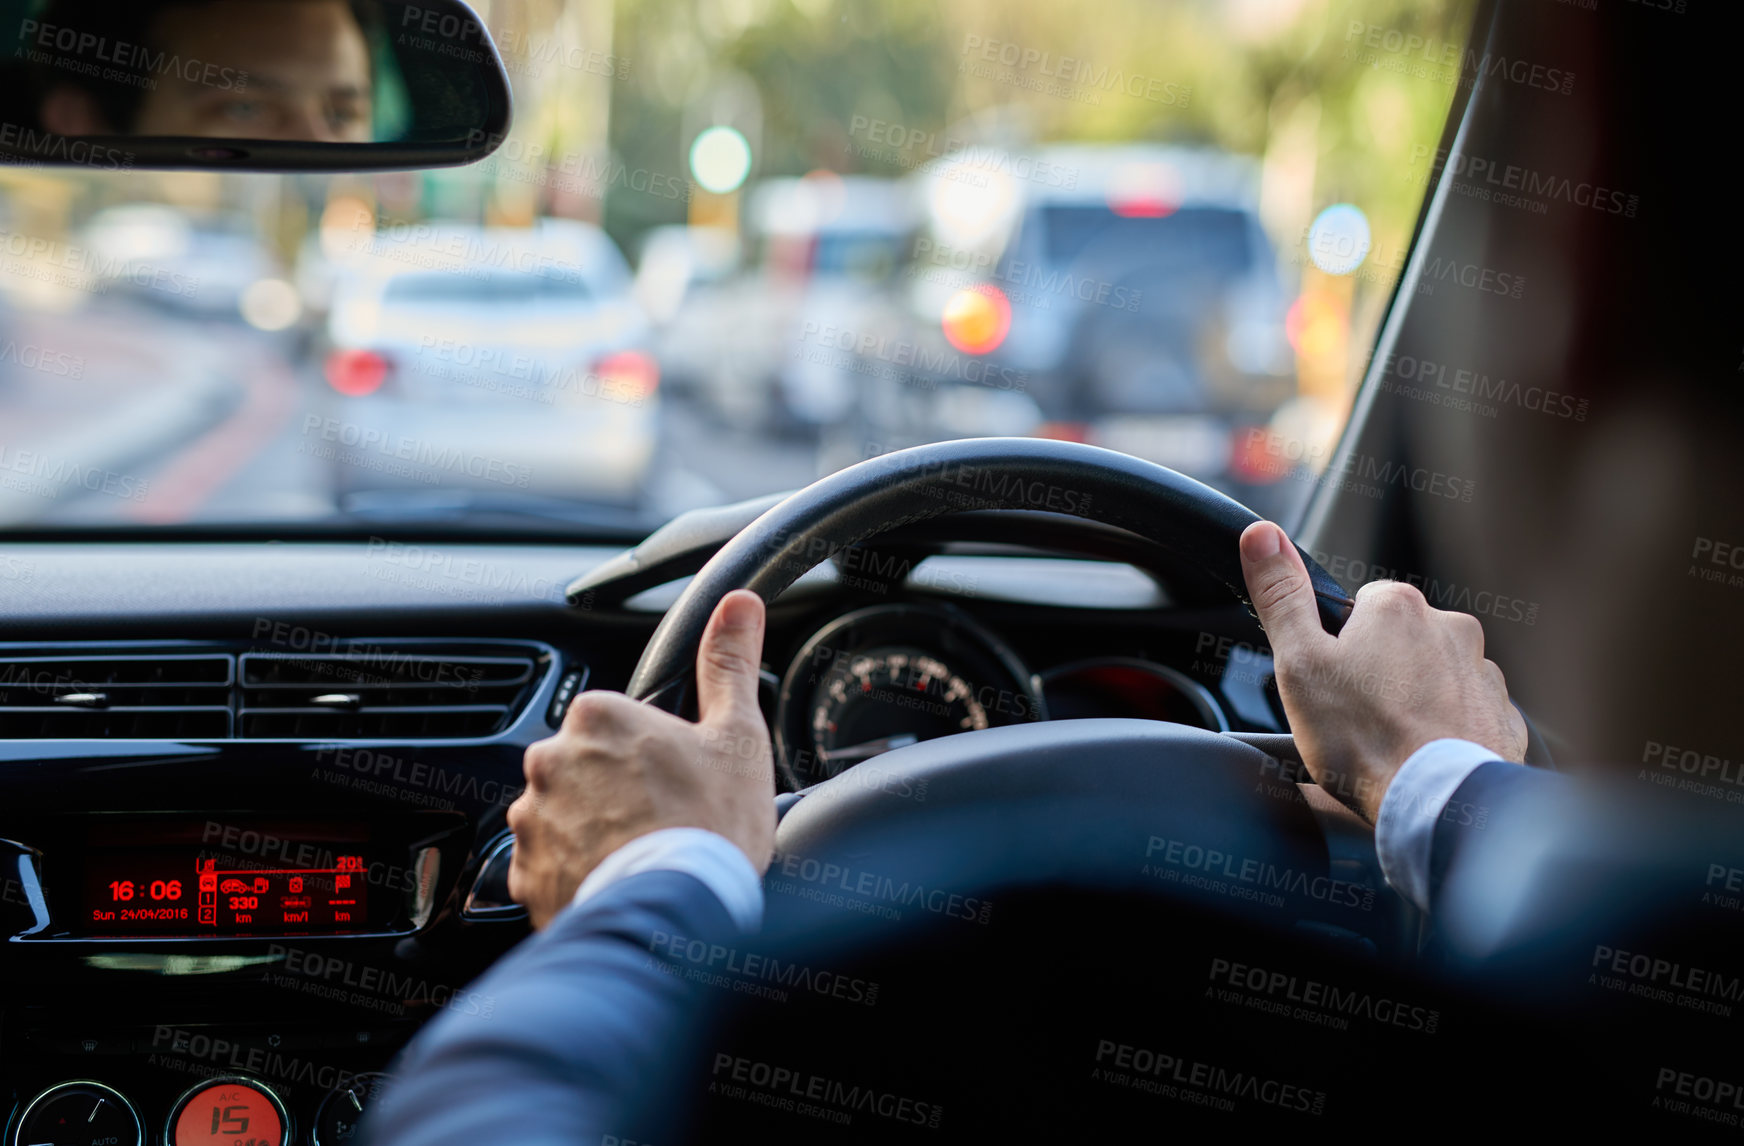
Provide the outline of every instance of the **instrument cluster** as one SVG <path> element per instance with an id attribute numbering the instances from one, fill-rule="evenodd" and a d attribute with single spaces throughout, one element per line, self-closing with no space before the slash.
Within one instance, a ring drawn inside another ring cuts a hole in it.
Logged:
<path id="1" fill-rule="evenodd" d="M 964 611 L 947 604 L 905 603 L 870 606 L 833 619 L 804 642 L 780 681 L 775 720 L 776 758 L 786 784 L 795 789 L 825 780 L 876 755 L 942 736 L 1040 720 L 1098 717 L 1130 717 L 1171 721 L 1214 730 L 1228 730 L 1229 720 L 1209 690 L 1176 669 L 1135 657 L 1097 657 L 1033 671 L 1004 639 Z"/>

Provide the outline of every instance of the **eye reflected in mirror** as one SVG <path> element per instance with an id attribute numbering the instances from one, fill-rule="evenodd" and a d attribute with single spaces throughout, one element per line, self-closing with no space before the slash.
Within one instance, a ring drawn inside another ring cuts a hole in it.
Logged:
<path id="1" fill-rule="evenodd" d="M 380 7 L 367 0 L 129 0 L 124 7 L 98 0 L 59 0 L 46 7 L 31 39 L 33 49 L 53 51 L 55 57 L 41 73 L 39 119 L 43 129 L 64 136 L 188 136 L 356 143 L 373 142 L 373 71 L 368 27 L 380 28 Z M 95 76 L 75 64 L 101 61 Z"/>
<path id="2" fill-rule="evenodd" d="M 422 164 L 444 163 L 443 146 L 467 152 L 446 162 L 477 158 L 481 141 L 500 137 L 509 116 L 506 77 L 481 21 L 456 0 L 39 0 L 0 0 L 0 9 L 24 10 L 10 25 L 15 42 L 10 52 L 0 31 L 0 115 L 11 135 L 38 145 L 14 148 L 55 161 L 49 141 L 115 139 L 143 145 L 141 166 L 167 166 L 172 158 L 264 158 L 284 144 L 348 145 L 386 157 L 382 145 L 416 149 Z M 153 141 L 222 140 L 240 147 L 153 147 Z"/>

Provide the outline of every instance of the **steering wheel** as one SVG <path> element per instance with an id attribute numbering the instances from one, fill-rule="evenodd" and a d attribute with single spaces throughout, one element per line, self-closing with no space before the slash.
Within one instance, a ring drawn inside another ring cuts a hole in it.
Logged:
<path id="1" fill-rule="evenodd" d="M 1172 854 L 1238 855 L 1269 870 L 1327 872 L 1341 843 L 1374 873 L 1372 846 L 1361 823 L 1345 812 L 1344 836 L 1355 827 L 1360 842 L 1331 840 L 1329 800 L 1308 802 L 1280 761 L 1295 756 L 1288 736 L 1246 737 L 1145 720 L 1085 719 L 1009 726 L 932 739 L 884 753 L 802 793 L 779 797 L 778 855 L 828 859 L 881 853 L 922 879 L 947 871 L 958 886 L 1001 886 L 1063 879 L 1096 889 L 1121 891 L 1143 883 L 1158 840 Z M 751 588 L 767 601 L 835 552 L 914 521 L 965 510 L 1048 510 L 1108 523 L 1143 537 L 1220 582 L 1250 609 L 1239 561 L 1238 536 L 1258 516 L 1227 496 L 1172 470 L 1119 453 L 1080 444 L 1025 438 L 992 438 L 938 442 L 870 459 L 828 476 L 773 506 L 718 551 L 664 615 L 625 690 L 629 695 L 683 716 L 694 714 L 694 662 L 707 621 L 722 596 L 737 588 Z M 1302 553 L 1326 632 L 1337 634 L 1354 603 L 1309 555 Z M 1304 903 L 1299 916 L 1325 921 L 1327 903 Z M 1390 899 L 1377 875 L 1367 894 Z M 923 790 L 924 803 L 898 795 Z"/>

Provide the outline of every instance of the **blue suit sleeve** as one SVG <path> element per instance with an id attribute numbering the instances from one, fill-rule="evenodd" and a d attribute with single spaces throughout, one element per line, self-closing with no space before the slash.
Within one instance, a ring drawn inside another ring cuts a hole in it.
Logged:
<path id="1" fill-rule="evenodd" d="M 1558 773 L 1493 760 L 1476 768 L 1456 790 L 1435 825 L 1430 854 L 1429 881 L 1431 915 L 1437 911 L 1448 876 L 1462 857 L 1480 849 L 1495 834 L 1490 827 L 1509 808 L 1537 804 L 1537 797 L 1552 797 L 1571 788 L 1571 780 Z"/>
<path id="2" fill-rule="evenodd" d="M 483 1142 L 541 1146 L 642 1138 L 643 1134 L 617 1124 L 658 1089 L 687 1016 L 694 988 L 661 952 L 657 934 L 728 943 L 740 933 L 718 898 L 694 876 L 672 871 L 652 871 L 628 877 L 585 903 L 560 913 L 548 929 L 529 938 L 471 986 L 468 1008 L 446 1010 L 421 1032 L 391 1069 L 395 1079 L 364 1120 L 361 1139 L 372 1146 L 477 1146 Z"/>

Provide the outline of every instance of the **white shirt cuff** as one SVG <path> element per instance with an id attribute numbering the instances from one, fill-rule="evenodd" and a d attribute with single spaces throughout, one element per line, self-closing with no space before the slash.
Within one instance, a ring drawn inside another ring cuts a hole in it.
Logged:
<path id="1" fill-rule="evenodd" d="M 761 925 L 764 897 L 761 878 L 743 852 L 723 836 L 701 828 L 679 827 L 657 830 L 640 836 L 611 853 L 583 880 L 571 902 L 578 905 L 626 877 L 650 871 L 678 871 L 695 877 L 716 895 L 737 926 L 744 932 L 754 931 Z"/>
<path id="2" fill-rule="evenodd" d="M 1482 764 L 1500 759 L 1494 751 L 1467 740 L 1445 738 L 1429 742 L 1414 752 L 1398 770 L 1384 795 L 1375 826 L 1375 845 L 1382 874 L 1390 885 L 1423 911 L 1429 911 L 1431 854 L 1436 825 L 1459 786 Z"/>

